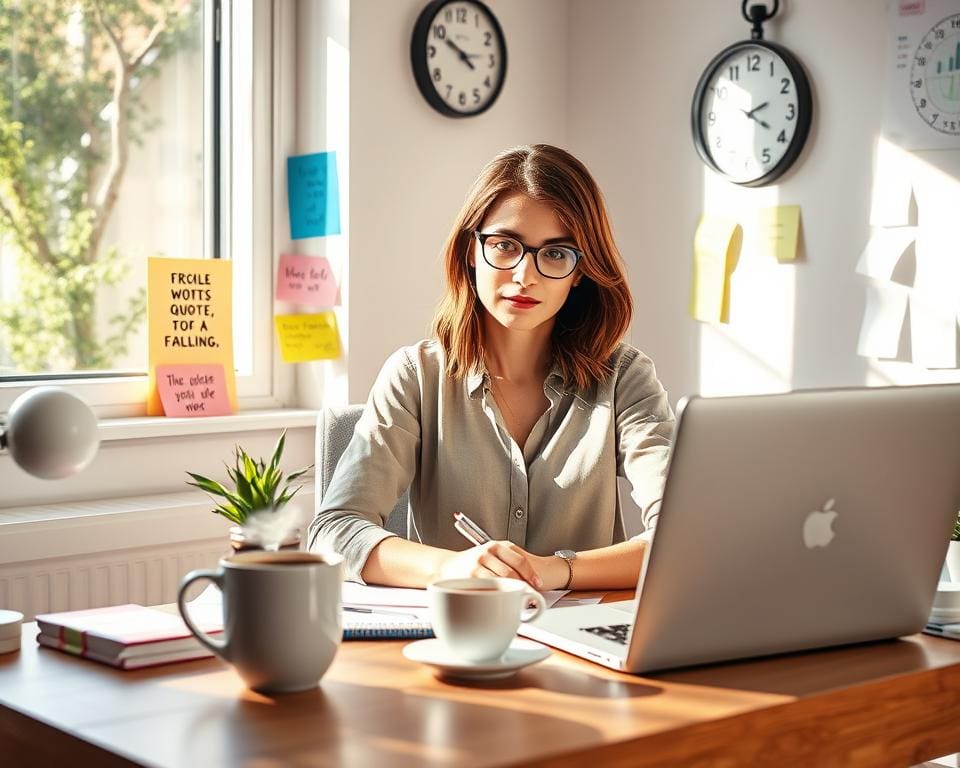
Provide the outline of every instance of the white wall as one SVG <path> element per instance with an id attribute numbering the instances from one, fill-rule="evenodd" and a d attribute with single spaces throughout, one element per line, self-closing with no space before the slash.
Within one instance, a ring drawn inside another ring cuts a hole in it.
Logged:
<path id="1" fill-rule="evenodd" d="M 825 386 L 960 379 L 957 370 L 930 371 L 911 364 L 908 343 L 899 362 L 879 362 L 856 356 L 856 346 L 865 303 L 866 280 L 853 270 L 868 235 L 875 148 L 881 125 L 886 22 L 881 0 L 785 0 L 766 37 L 789 46 L 805 64 L 813 85 L 815 117 L 806 149 L 795 167 L 774 186 L 751 191 L 720 182 L 706 172 L 693 147 L 689 125 L 690 102 L 699 74 L 717 51 L 750 35 L 738 2 L 626 0 L 489 0 L 505 29 L 510 57 L 506 85 L 496 106 L 478 118 L 455 121 L 433 112 L 418 94 L 410 69 L 408 44 L 422 0 L 352 0 L 350 7 L 350 132 L 351 158 L 349 399 L 362 401 L 382 361 L 395 348 L 425 336 L 442 285 L 438 251 L 475 173 L 497 150 L 519 143 L 543 141 L 565 145 L 587 163 L 603 187 L 637 302 L 631 340 L 653 357 L 674 401 L 687 392 L 742 392 Z M 802 206 L 801 261 L 776 267 L 767 283 L 751 284 L 749 258 L 734 277 L 730 326 L 717 328 L 696 323 L 686 315 L 695 225 L 702 211 L 725 207 L 748 211 L 778 202 Z M 960 151 L 921 154 L 960 178 Z"/>
<path id="2" fill-rule="evenodd" d="M 700 74 L 714 54 L 731 43 L 749 37 L 749 27 L 740 16 L 740 2 L 705 3 L 694 0 L 654 2 L 570 0 L 570 25 L 578 40 L 570 70 L 570 145 L 592 168 L 606 192 L 619 242 L 628 263 L 637 307 L 632 339 L 652 356 L 674 399 L 689 392 L 730 393 L 824 386 L 957 380 L 958 371 L 928 371 L 910 363 L 909 349 L 900 363 L 871 361 L 855 354 L 868 281 L 853 270 L 868 237 L 875 148 L 881 126 L 886 34 L 885 4 L 879 0 L 785 0 L 766 36 L 791 48 L 805 65 L 813 86 L 815 117 L 805 150 L 796 166 L 773 187 L 745 190 L 719 181 L 707 172 L 694 151 L 689 128 L 691 97 Z M 795 265 L 774 265 L 767 281 L 755 286 L 747 281 L 751 264 L 742 261 L 732 285 L 730 327 L 700 325 L 686 315 L 695 224 L 703 210 L 743 212 L 778 203 L 801 205 L 801 260 Z M 960 152 L 918 152 L 920 157 L 960 176 Z"/>

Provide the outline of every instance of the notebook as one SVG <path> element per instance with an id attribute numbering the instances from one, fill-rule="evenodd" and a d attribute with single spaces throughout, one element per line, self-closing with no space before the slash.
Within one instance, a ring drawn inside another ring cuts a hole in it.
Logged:
<path id="1" fill-rule="evenodd" d="M 935 593 L 960 501 L 960 384 L 805 391 L 763 396 L 687 399 L 681 402 L 656 535 L 639 577 L 636 600 L 549 610 L 520 629 L 521 634 L 612 668 L 635 673 L 903 636 L 927 628 L 949 638 L 954 629 L 928 623 Z"/>

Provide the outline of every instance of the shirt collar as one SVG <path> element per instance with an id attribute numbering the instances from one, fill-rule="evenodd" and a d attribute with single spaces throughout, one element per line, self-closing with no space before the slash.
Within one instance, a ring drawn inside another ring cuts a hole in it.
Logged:
<path id="1" fill-rule="evenodd" d="M 545 389 L 549 389 L 561 395 L 571 395 L 587 405 L 592 405 L 596 403 L 597 390 L 595 386 L 585 392 L 581 392 L 571 385 L 567 385 L 558 365 L 555 362 L 545 380 Z M 485 387 L 489 387 L 489 375 L 485 369 L 472 371 L 466 378 L 466 385 L 469 396 L 473 399 L 480 397 Z"/>

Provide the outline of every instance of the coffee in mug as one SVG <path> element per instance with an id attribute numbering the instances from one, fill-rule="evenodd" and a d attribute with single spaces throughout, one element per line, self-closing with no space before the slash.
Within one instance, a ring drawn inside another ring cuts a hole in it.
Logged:
<path id="1" fill-rule="evenodd" d="M 468 578 L 438 581 L 428 586 L 428 600 L 434 632 L 452 654 L 468 662 L 485 662 L 500 659 L 515 637 L 520 623 L 531 621 L 540 615 L 546 606 L 542 596 L 520 580 L 504 578 Z"/>
<path id="2" fill-rule="evenodd" d="M 295 551 L 248 551 L 222 558 L 217 570 L 195 570 L 185 576 L 179 588 L 178 607 L 187 626 L 203 645 L 233 666 L 251 689 L 264 692 L 293 692 L 315 687 L 331 663 L 342 639 L 341 591 L 343 578 L 342 557 Z M 191 620 L 184 600 L 189 584 L 202 579 L 213 581 L 221 589 L 224 630 L 222 639 L 212 638 L 197 628 Z"/>

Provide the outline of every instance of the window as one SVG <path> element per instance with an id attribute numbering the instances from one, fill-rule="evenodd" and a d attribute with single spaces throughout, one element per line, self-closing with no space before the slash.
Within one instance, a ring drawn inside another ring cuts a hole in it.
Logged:
<path id="1" fill-rule="evenodd" d="M 271 184 L 257 181 L 270 176 L 270 3 L 230 2 L 226 0 L 117 0 L 102 4 L 65 0 L 7 2 L 0 16 L 0 413 L 27 387 L 51 381 L 77 390 L 105 416 L 142 414 L 146 391 L 147 350 L 145 308 L 147 256 L 229 258 L 234 261 L 234 342 L 239 394 L 247 405 L 273 405 L 270 324 L 271 259 L 252 256 L 271 253 Z M 258 27 L 253 15 L 267 16 Z"/>

